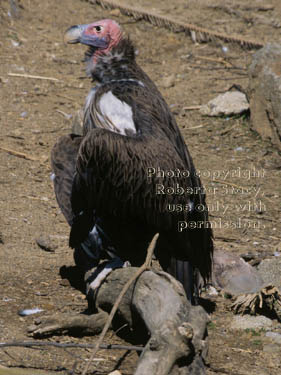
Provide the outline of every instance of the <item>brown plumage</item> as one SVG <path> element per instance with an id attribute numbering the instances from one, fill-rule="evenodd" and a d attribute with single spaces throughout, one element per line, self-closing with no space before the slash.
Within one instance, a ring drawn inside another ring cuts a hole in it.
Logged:
<path id="1" fill-rule="evenodd" d="M 169 271 L 184 284 L 188 297 L 192 300 L 193 288 L 193 279 L 191 265 L 198 269 L 205 280 L 210 276 L 213 246 L 204 193 L 189 153 L 174 118 L 162 96 L 154 84 L 136 63 L 134 49 L 130 40 L 123 37 L 119 25 L 109 19 L 92 24 L 72 27 L 67 31 L 66 38 L 70 43 L 80 42 L 91 46 L 85 56 L 88 66 L 87 71 L 98 83 L 88 96 L 85 107 L 84 126 L 84 136 L 76 138 L 68 136 L 61 139 L 55 147 L 52 154 L 52 162 L 55 175 L 55 185 L 56 195 L 63 212 L 71 226 L 70 246 L 76 248 L 86 240 L 96 223 L 105 235 L 114 251 L 123 259 L 137 265 L 143 261 L 148 243 L 155 232 L 160 232 L 156 253 L 163 268 Z M 149 178 L 150 167 L 164 171 L 187 171 L 189 176 L 160 177 L 153 173 Z M 165 188 L 178 186 L 184 189 L 185 194 L 156 194 L 162 184 Z M 178 225 L 180 221 L 202 223 L 196 228 L 179 232 Z M 191 209 L 181 212 L 169 212 L 167 207 L 172 204 L 187 206 Z"/>
<path id="2" fill-rule="evenodd" d="M 68 136 L 61 137 L 52 149 L 51 158 L 54 182 L 54 187 L 57 200 L 59 203 L 62 211 L 68 223 L 71 225 L 73 220 L 73 213 L 70 198 L 70 194 L 72 187 L 76 166 L 76 160 L 78 152 L 82 139 L 83 138 L 75 135 L 66 135 Z"/>

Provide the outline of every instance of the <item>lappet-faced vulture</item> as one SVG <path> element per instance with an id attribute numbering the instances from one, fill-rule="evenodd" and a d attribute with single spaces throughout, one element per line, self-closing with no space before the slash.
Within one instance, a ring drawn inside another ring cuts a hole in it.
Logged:
<path id="1" fill-rule="evenodd" d="M 67 30 L 65 38 L 68 43 L 82 43 L 89 47 L 85 55 L 88 75 L 97 83 L 87 96 L 84 109 L 83 136 L 68 135 L 61 138 L 54 147 L 52 153 L 52 163 L 56 196 L 60 207 L 71 227 L 69 244 L 75 251 L 75 260 L 80 264 L 85 257 L 92 265 L 105 257 L 118 257 L 122 260 L 138 266 L 144 261 L 148 245 L 156 231 L 160 234 L 155 253 L 162 267 L 182 282 L 189 300 L 193 301 L 196 290 L 194 275 L 197 269 L 205 281 L 210 276 L 213 244 L 204 191 L 185 143 L 172 113 L 156 86 L 136 62 L 134 46 L 129 38 L 125 37 L 119 25 L 113 20 L 107 19 L 85 25 L 76 25 Z"/>

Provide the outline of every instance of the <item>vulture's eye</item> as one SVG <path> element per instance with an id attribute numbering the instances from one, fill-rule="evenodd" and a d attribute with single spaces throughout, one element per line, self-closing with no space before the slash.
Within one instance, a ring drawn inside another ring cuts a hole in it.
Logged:
<path id="1" fill-rule="evenodd" d="M 94 28 L 97 32 L 101 32 L 102 31 L 102 27 L 100 26 L 95 26 Z"/>

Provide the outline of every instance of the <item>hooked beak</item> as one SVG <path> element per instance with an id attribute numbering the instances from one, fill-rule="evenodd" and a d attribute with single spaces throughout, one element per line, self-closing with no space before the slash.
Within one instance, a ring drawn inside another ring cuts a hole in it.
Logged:
<path id="1" fill-rule="evenodd" d="M 106 48 L 108 45 L 108 40 L 104 37 L 99 37 L 95 35 L 91 34 L 87 31 L 90 25 L 88 24 L 84 24 L 86 25 L 76 25 L 72 26 L 68 29 L 67 30 L 64 35 L 64 40 L 66 43 L 73 44 L 79 43 L 98 48 Z"/>
<path id="2" fill-rule="evenodd" d="M 86 28 L 87 25 L 74 25 L 67 29 L 67 30 L 64 35 L 64 42 L 67 43 L 72 44 L 79 43 L 83 32 Z"/>

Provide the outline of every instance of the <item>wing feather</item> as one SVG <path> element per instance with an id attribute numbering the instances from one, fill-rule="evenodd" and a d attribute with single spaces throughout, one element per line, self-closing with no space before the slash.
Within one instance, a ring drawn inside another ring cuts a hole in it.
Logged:
<path id="1" fill-rule="evenodd" d="M 58 204 L 68 223 L 71 225 L 73 220 L 73 214 L 70 197 L 71 195 L 73 181 L 76 168 L 76 160 L 78 153 L 79 148 L 83 137 L 72 135 L 68 135 L 60 138 L 53 148 L 51 154 L 51 162 L 52 170 L 54 174 L 54 188 Z"/>
<path id="2" fill-rule="evenodd" d="M 187 219 L 188 213 L 174 215 L 167 211 L 167 204 L 178 203 L 187 204 L 190 200 L 190 195 L 156 194 L 156 185 L 160 184 L 170 188 L 177 184 L 185 189 L 191 185 L 190 178 L 161 178 L 154 176 L 148 179 L 148 170 L 152 167 L 158 167 L 164 171 L 177 169 L 184 170 L 186 167 L 169 142 L 165 143 L 154 138 L 136 137 L 127 137 L 102 129 L 93 129 L 87 135 L 80 146 L 77 162 L 76 186 L 87 185 L 86 191 L 88 191 L 87 207 L 80 207 L 76 208 L 76 215 L 87 208 L 90 201 L 98 216 L 115 215 L 124 219 L 133 219 L 162 230 L 176 230 L 178 220 Z M 81 192 L 73 190 L 73 206 L 77 206 L 74 201 Z M 145 152 L 143 151 L 145 143 Z"/>

